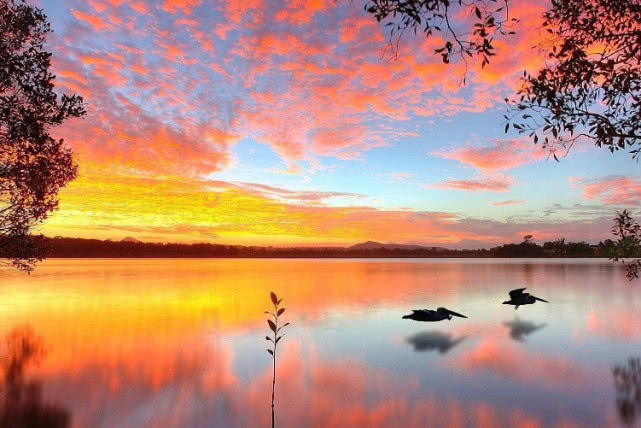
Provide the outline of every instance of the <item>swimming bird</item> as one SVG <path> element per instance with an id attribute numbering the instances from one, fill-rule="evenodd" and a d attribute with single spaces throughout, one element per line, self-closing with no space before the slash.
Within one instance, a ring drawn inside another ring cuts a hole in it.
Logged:
<path id="1" fill-rule="evenodd" d="M 523 291 L 527 288 L 521 288 L 519 289 L 515 289 L 509 292 L 510 300 L 502 302 L 505 304 L 515 305 L 515 311 L 521 305 L 534 304 L 537 300 L 543 302 L 550 303 L 548 301 L 534 296 Z"/>
<path id="2" fill-rule="evenodd" d="M 435 310 L 422 309 L 416 310 L 412 310 L 412 314 L 405 315 L 401 318 L 406 319 L 410 319 L 418 321 L 440 321 L 446 319 L 451 320 L 453 316 L 468 318 L 463 315 L 447 309 L 443 307 L 440 307 Z"/>

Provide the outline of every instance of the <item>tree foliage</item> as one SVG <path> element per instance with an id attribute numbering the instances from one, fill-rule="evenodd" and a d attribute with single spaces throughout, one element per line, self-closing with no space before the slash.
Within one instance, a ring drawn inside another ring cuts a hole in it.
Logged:
<path id="1" fill-rule="evenodd" d="M 558 159 L 554 152 L 558 147 L 567 150 L 580 138 L 589 141 L 598 147 L 606 147 L 611 151 L 629 149 L 635 158 L 641 150 L 641 2 L 637 0 L 552 0 L 550 9 L 544 14 L 544 26 L 550 36 L 545 45 L 546 63 L 536 74 L 523 73 L 522 85 L 514 100 L 505 100 L 511 102 L 511 113 L 507 117 L 506 132 L 510 124 L 520 133 L 529 135 L 535 143 L 541 142 Z"/>
<path id="2" fill-rule="evenodd" d="M 384 22 L 389 29 L 389 41 L 396 55 L 398 51 L 398 44 L 404 34 L 408 31 L 416 33 L 421 32 L 428 38 L 437 35 L 444 39 L 444 44 L 435 49 L 435 53 L 441 56 L 443 63 L 449 63 L 453 55 L 458 55 L 465 63 L 469 58 L 480 57 L 482 66 L 488 64 L 491 56 L 495 55 L 493 42 L 497 36 L 509 34 L 509 23 L 516 21 L 509 18 L 507 0 L 500 3 L 496 0 L 378 0 L 368 0 L 363 8 L 375 17 L 378 22 Z M 460 21 L 462 14 L 468 15 L 469 19 Z"/>
<path id="3" fill-rule="evenodd" d="M 618 238 L 611 250 L 611 254 L 610 258 L 615 261 L 626 263 L 625 258 L 638 258 L 627 262 L 627 276 L 629 280 L 638 278 L 641 271 L 641 259 L 637 259 L 641 256 L 641 227 L 627 209 L 617 213 L 612 229 L 612 233 Z"/>
<path id="4" fill-rule="evenodd" d="M 38 239 L 31 237 L 33 227 L 44 220 L 58 205 L 57 192 L 76 176 L 77 170 L 70 149 L 66 147 L 62 139 L 54 139 L 50 134 L 51 129 L 70 118 L 83 116 L 85 112 L 82 98 L 76 95 L 58 95 L 54 90 L 54 76 L 50 70 L 51 53 L 45 51 L 46 35 L 52 31 L 46 16 L 41 9 L 31 6 L 23 0 L 0 0 L 0 256 L 10 255 L 11 263 L 16 267 L 28 272 L 43 255 Z"/>

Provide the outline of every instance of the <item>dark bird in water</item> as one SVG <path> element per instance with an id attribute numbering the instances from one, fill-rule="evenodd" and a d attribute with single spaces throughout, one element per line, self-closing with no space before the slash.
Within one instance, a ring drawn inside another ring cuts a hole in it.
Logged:
<path id="1" fill-rule="evenodd" d="M 462 336 L 457 339 L 453 339 L 451 335 L 436 331 L 427 331 L 418 333 L 406 339 L 408 343 L 413 345 L 415 351 L 428 351 L 437 350 L 440 354 L 444 354 L 464 340 L 467 336 Z"/>
<path id="2" fill-rule="evenodd" d="M 515 305 L 515 311 L 521 305 L 534 304 L 537 300 L 543 302 L 550 303 L 548 301 L 534 296 L 523 291 L 527 288 L 519 288 L 521 289 L 516 289 L 509 292 L 510 300 L 502 302 L 505 304 Z"/>
<path id="3" fill-rule="evenodd" d="M 503 324 L 510 329 L 510 337 L 517 341 L 523 342 L 525 337 L 535 332 L 536 331 L 546 327 L 546 324 L 542 324 L 538 325 L 532 322 L 528 321 L 522 321 L 517 318 L 512 321 L 507 321 L 503 323 Z"/>
<path id="4" fill-rule="evenodd" d="M 412 314 L 405 315 L 401 318 L 406 319 L 410 319 L 418 321 L 440 321 L 446 319 L 451 320 L 453 316 L 468 318 L 463 315 L 447 309 L 443 307 L 440 307 L 435 310 L 422 309 L 416 310 L 412 310 Z"/>

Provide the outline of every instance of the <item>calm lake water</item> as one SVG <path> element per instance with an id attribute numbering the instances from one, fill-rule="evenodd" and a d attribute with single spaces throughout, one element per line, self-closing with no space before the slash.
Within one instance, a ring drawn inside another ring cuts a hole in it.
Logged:
<path id="1" fill-rule="evenodd" d="M 621 267 L 606 260 L 446 259 L 416 260 L 238 260 L 108 259 L 74 260 L 49 259 L 29 277 L 7 269 L 0 273 L 0 382 L 0 409 L 6 421 L 20 413 L 31 413 L 56 426 L 91 427 L 267 427 L 270 423 L 271 359 L 265 349 L 268 330 L 263 311 L 270 309 L 269 291 L 276 291 L 287 308 L 283 318 L 292 323 L 278 351 L 276 394 L 276 425 L 282 427 L 592 427 L 641 426 L 641 399 L 633 393 L 641 388 L 641 373 L 628 359 L 641 356 L 641 283 L 628 283 Z M 435 308 L 441 305 L 469 316 L 432 324 L 400 319 L 413 308 Z M 513 308 L 502 304 L 510 289 L 522 287 L 551 302 Z M 624 369 L 616 378 L 613 373 L 617 365 Z"/>

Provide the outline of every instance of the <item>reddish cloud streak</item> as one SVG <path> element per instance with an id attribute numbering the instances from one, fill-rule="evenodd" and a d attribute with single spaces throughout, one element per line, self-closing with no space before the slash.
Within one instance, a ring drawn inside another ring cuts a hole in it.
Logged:
<path id="1" fill-rule="evenodd" d="M 495 140 L 493 145 L 476 147 L 468 146 L 447 151 L 435 151 L 430 154 L 447 159 L 455 160 L 461 163 L 475 168 L 485 172 L 491 172 L 502 171 L 518 167 L 528 163 L 531 163 L 546 157 L 546 152 L 539 147 L 531 144 L 531 142 L 518 139 L 508 139 L 504 140 Z"/>
<path id="2" fill-rule="evenodd" d="M 507 191 L 513 181 L 507 177 L 501 177 L 493 178 L 489 177 L 487 178 L 459 180 L 446 180 L 438 183 L 432 186 L 438 188 L 453 189 L 471 191 Z"/>
<path id="3" fill-rule="evenodd" d="M 492 205 L 497 206 L 516 205 L 525 203 L 525 201 L 523 200 L 506 200 L 504 201 L 497 201 L 492 203 Z"/>
<path id="4" fill-rule="evenodd" d="M 112 25 L 104 20 L 99 16 L 77 10 L 72 10 L 73 16 L 80 20 L 89 23 L 95 31 L 99 31 L 112 28 Z"/>
<path id="5" fill-rule="evenodd" d="M 487 176 L 481 179 L 449 180 L 438 183 L 434 187 L 438 187 L 474 191 L 488 190 L 497 191 L 506 191 L 514 181 L 511 177 L 500 174 L 499 171 L 509 170 L 538 160 L 546 156 L 545 152 L 538 147 L 531 144 L 530 142 L 518 139 L 510 139 L 500 140 L 496 139 L 492 145 L 486 146 L 467 146 L 445 151 L 434 151 L 429 154 L 448 159 L 455 160 L 465 165 L 476 169 Z"/>
<path id="6" fill-rule="evenodd" d="M 202 0 L 164 0 L 161 8 L 165 11 L 173 14 L 181 11 L 186 14 L 191 14 L 193 8 L 201 4 Z"/>
<path id="7" fill-rule="evenodd" d="M 583 180 L 583 194 L 586 199 L 596 199 L 606 204 L 627 205 L 637 205 L 641 204 L 641 179 L 638 177 L 614 176 L 610 176 L 592 180 Z"/>

